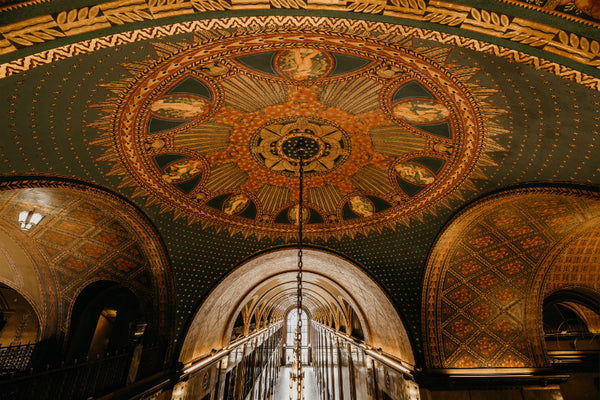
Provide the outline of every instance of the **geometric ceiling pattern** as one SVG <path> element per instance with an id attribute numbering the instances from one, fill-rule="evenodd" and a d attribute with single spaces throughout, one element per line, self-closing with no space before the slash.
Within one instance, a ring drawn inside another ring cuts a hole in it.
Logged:
<path id="1" fill-rule="evenodd" d="M 543 293 L 544 297 L 548 296 L 557 290 L 564 290 L 572 287 L 581 289 L 583 288 L 600 293 L 600 280 L 596 279 L 600 274 L 600 226 L 591 226 L 582 232 L 578 232 L 577 237 L 570 240 L 554 258 L 550 263 L 544 283 Z"/>
<path id="2" fill-rule="evenodd" d="M 129 289 L 142 301 L 147 320 L 152 321 L 150 329 L 165 329 L 167 322 L 166 312 L 169 307 L 170 277 L 160 265 L 164 262 L 153 247 L 146 245 L 142 235 L 134 231 L 130 219 L 138 217 L 123 212 L 129 207 L 118 200 L 92 188 L 83 188 L 77 185 L 45 183 L 40 189 L 39 182 L 33 187 L 0 191 L 0 215 L 4 221 L 16 221 L 12 224 L 4 223 L 3 228 L 18 240 L 27 243 L 29 258 L 39 254 L 35 262 L 35 271 L 29 272 L 36 277 L 45 310 L 43 315 L 47 317 L 51 314 L 54 324 L 48 324 L 46 335 L 67 334 L 74 304 L 81 291 L 93 282 L 102 281 L 116 282 Z M 16 223 L 19 212 L 34 210 L 44 216 L 40 223 L 29 230 L 23 232 Z M 33 289 L 20 282 L 31 277 L 16 277 L 8 283 L 26 296 L 31 296 Z M 15 250 L 7 247 L 6 241 L 3 250 L 7 254 L 18 254 Z M 16 267 L 21 267 L 18 261 Z"/>
<path id="3" fill-rule="evenodd" d="M 561 242 L 585 225 L 594 227 L 592 234 L 585 243 L 573 243 L 584 254 L 596 250 L 595 243 L 600 239 L 597 235 L 600 224 L 600 206 L 597 195 L 591 193 L 550 189 L 533 189 L 503 193 L 478 203 L 456 216 L 438 239 L 429 259 L 423 294 L 422 324 L 427 340 L 428 365 L 433 368 L 543 367 L 547 359 L 539 346 L 541 329 L 530 323 L 541 318 L 542 291 L 533 289 L 538 279 L 546 276 L 547 267 L 542 268 L 543 273 L 536 272 L 545 262 L 546 256 Z M 586 270 L 581 276 L 597 282 L 600 276 L 597 264 L 587 271 L 588 262 L 579 259 L 573 261 L 571 271 Z M 569 288 L 587 286 L 579 277 L 564 276 L 559 288 Z"/>

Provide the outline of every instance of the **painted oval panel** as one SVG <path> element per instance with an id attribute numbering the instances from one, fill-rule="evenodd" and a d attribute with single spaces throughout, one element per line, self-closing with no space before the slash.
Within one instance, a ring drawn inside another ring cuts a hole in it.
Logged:
<path id="1" fill-rule="evenodd" d="M 297 48 L 282 52 L 277 61 L 277 66 L 283 75 L 294 80 L 306 80 L 320 78 L 330 69 L 330 63 L 328 57 L 322 52 L 316 49 L 304 48 Z"/>
<path id="2" fill-rule="evenodd" d="M 184 181 L 191 178 L 195 176 L 203 171 L 203 165 L 202 161 L 189 159 L 187 159 L 172 164 L 165 168 L 162 175 L 163 180 L 168 183 L 172 183 Z"/>
<path id="3" fill-rule="evenodd" d="M 232 196 L 227 199 L 223 206 L 223 212 L 229 215 L 233 215 L 238 213 L 244 210 L 247 206 L 250 200 L 246 195 L 242 194 L 237 194 Z"/>
<path id="4" fill-rule="evenodd" d="M 157 114 L 164 117 L 176 119 L 189 119 L 198 117 L 207 113 L 209 109 L 209 105 L 207 101 L 201 98 L 186 96 L 171 96 L 155 101 L 152 105 L 152 111 Z"/>
<path id="5" fill-rule="evenodd" d="M 299 221 L 298 219 L 299 213 L 299 205 L 291 206 L 288 212 L 288 218 L 292 224 L 297 225 L 298 225 Z M 303 207 L 302 212 L 302 222 L 305 223 L 309 218 L 309 210 L 307 207 Z"/>
<path id="6" fill-rule="evenodd" d="M 349 200 L 349 206 L 352 211 L 357 215 L 363 217 L 367 217 L 371 216 L 375 213 L 375 209 L 373 203 L 368 199 L 362 196 L 352 196 Z"/>
<path id="7" fill-rule="evenodd" d="M 415 99 L 413 100 L 404 101 L 394 105 L 393 112 L 396 117 L 400 119 L 404 119 L 412 123 L 429 123 L 439 121 L 447 118 L 450 113 L 447 107 L 441 103 L 434 100 Z"/>
<path id="8" fill-rule="evenodd" d="M 399 163 L 394 168 L 399 177 L 407 182 L 422 186 L 430 184 L 434 182 L 435 178 L 433 174 L 426 168 L 420 165 L 413 163 Z"/>

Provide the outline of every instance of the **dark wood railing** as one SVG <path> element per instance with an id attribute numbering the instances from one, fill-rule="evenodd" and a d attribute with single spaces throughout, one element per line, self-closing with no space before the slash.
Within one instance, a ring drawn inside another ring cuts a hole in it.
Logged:
<path id="1" fill-rule="evenodd" d="M 58 366 L 45 365 L 45 370 L 40 370 L 40 367 L 32 368 L 29 364 L 36 351 L 35 345 L 0 347 L 0 399 L 23 400 L 35 399 L 40 400 L 50 399 L 73 400 L 82 400 L 111 393 L 126 386 L 132 359 L 133 349 L 129 349 L 94 360 L 84 360 L 67 365 L 63 363 Z M 165 346 L 160 345 L 145 346 L 142 352 L 140 367 L 137 374 L 138 381 L 162 370 L 164 365 Z"/>

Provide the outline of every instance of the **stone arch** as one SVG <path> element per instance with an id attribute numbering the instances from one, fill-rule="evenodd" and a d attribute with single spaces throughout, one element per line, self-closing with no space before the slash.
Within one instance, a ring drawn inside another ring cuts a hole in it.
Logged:
<path id="1" fill-rule="evenodd" d="M 23 275 L 30 270 L 36 273 L 26 273 L 31 277 L 38 276 L 35 284 L 29 285 L 40 311 L 40 320 L 46 328 L 42 333 L 42 339 L 51 338 L 60 342 L 67 338 L 75 299 L 84 288 L 96 281 L 105 280 L 118 281 L 151 304 L 150 311 L 154 319 L 151 329 L 157 337 L 168 340 L 173 336 L 174 300 L 173 280 L 166 249 L 156 229 L 145 215 L 129 201 L 100 187 L 78 181 L 48 177 L 9 177 L 0 182 L 0 234 L 21 245 L 22 251 L 29 264 L 22 264 L 15 276 L 0 276 L 5 281 L 18 283 L 18 275 Z M 28 231 L 22 231 L 17 222 L 17 215 L 23 210 L 37 209 L 44 217 L 39 224 Z M 8 252 L 0 250 L 0 258 Z"/>
<path id="2" fill-rule="evenodd" d="M 26 298 L 20 290 L 6 284 L 0 283 L 0 347 L 38 343 L 41 333 L 42 328 L 39 318 L 39 310 L 36 310 L 31 298 Z"/>
<path id="3" fill-rule="evenodd" d="M 286 311 L 295 305 L 295 270 L 297 250 L 290 248 L 272 251 L 253 258 L 236 268 L 213 289 L 196 312 L 185 337 L 179 357 L 179 361 L 186 364 L 202 358 L 210 354 L 212 350 L 224 348 L 228 343 L 233 324 L 241 308 L 258 292 L 264 292 L 280 284 L 282 292 L 290 288 L 288 296 L 278 300 L 273 312 L 282 317 L 287 316 Z M 362 270 L 348 261 L 325 251 L 310 249 L 304 249 L 304 278 L 313 291 L 322 290 L 325 282 L 327 289 L 335 292 L 322 297 L 336 299 L 338 295 L 345 299 L 354 309 L 365 333 L 365 343 L 405 362 L 410 365 L 414 365 L 414 358 L 409 338 L 401 319 L 385 292 Z M 309 313 L 323 303 L 316 297 L 307 295 L 306 303 Z"/>
<path id="4" fill-rule="evenodd" d="M 597 193 L 580 189 L 562 188 L 529 187 L 509 190 L 486 197 L 467 207 L 450 221 L 436 240 L 428 259 L 422 296 L 422 331 L 424 335 L 426 363 L 429 368 L 495 368 L 543 367 L 548 364 L 542 348 L 541 319 L 542 285 L 548 269 L 547 264 L 571 241 L 584 226 L 596 230 L 600 223 L 600 206 Z"/>
<path id="5" fill-rule="evenodd" d="M 569 291 L 582 293 L 589 292 L 593 298 L 600 298 L 600 215 L 592 215 L 589 220 L 584 221 L 567 235 L 549 251 L 538 265 L 532 280 L 531 290 L 528 299 L 528 309 L 532 316 L 528 324 L 528 329 L 536 333 L 533 344 L 539 363 L 543 365 L 550 365 L 542 328 L 542 312 L 544 299 L 560 291 Z"/>

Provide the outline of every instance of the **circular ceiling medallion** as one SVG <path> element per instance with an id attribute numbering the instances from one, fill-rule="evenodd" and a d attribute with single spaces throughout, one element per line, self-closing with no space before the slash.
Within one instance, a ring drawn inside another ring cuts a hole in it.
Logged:
<path id="1" fill-rule="evenodd" d="M 268 122 L 253 135 L 250 141 L 251 152 L 260 167 L 265 167 L 276 173 L 291 177 L 296 175 L 299 170 L 299 159 L 296 148 L 301 141 L 307 149 L 304 158 L 304 169 L 306 176 L 327 174 L 345 162 L 349 157 L 351 138 L 340 128 L 329 122 L 316 117 L 290 117 Z"/>
<path id="2" fill-rule="evenodd" d="M 459 65 L 446 70 L 440 56 L 434 61 L 411 48 L 387 44 L 374 37 L 363 38 L 333 33 L 323 34 L 284 32 L 254 36 L 222 33 L 206 42 L 172 48 L 174 52 L 149 63 L 147 70 L 123 89 L 111 118 L 114 129 L 105 132 L 116 145 L 111 150 L 119 157 L 113 170 L 124 176 L 124 184 L 134 185 L 163 204 L 163 209 L 176 211 L 176 216 L 262 236 L 294 238 L 298 221 L 298 141 L 307 147 L 305 192 L 306 209 L 302 212 L 307 237 L 354 234 L 406 222 L 423 212 L 444 204 L 450 196 L 460 196 L 460 187 L 475 170 L 479 180 L 486 177 L 476 166 L 480 158 L 493 165 L 484 152 L 486 140 L 483 112 L 478 107 L 478 98 L 448 71 L 462 71 Z M 436 55 L 450 51 L 436 48 Z M 467 68 L 462 76 L 476 73 Z"/>

